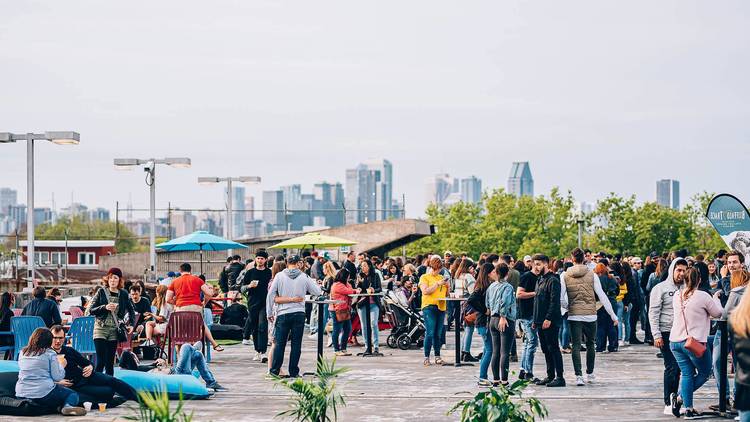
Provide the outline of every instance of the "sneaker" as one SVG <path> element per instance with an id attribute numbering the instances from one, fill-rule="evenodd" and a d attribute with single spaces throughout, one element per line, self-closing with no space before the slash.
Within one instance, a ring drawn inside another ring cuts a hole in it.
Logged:
<path id="1" fill-rule="evenodd" d="M 338 357 L 339 356 L 343 356 L 343 352 L 341 351 L 337 351 L 333 354 Z"/>
<path id="2" fill-rule="evenodd" d="M 587 382 L 590 383 L 595 383 L 596 381 L 596 377 L 594 373 L 590 373 L 592 374 L 587 374 Z"/>
<path id="3" fill-rule="evenodd" d="M 346 350 L 342 350 L 341 352 L 341 356 L 352 356 L 352 353 L 351 353 Z"/>
<path id="4" fill-rule="evenodd" d="M 257 351 L 252 359 L 252 361 L 256 361 L 256 362 L 261 360 L 261 353 L 258 352 Z"/>
<path id="5" fill-rule="evenodd" d="M 563 354 L 570 354 L 572 351 L 572 349 L 568 348 L 564 348 L 561 350 Z"/>
<path id="6" fill-rule="evenodd" d="M 268 361 L 268 359 L 265 353 L 262 353 L 261 356 L 261 362 L 263 363 L 267 363 Z"/>
<path id="7" fill-rule="evenodd" d="M 678 418 L 680 417 L 680 410 L 682 406 L 682 399 L 675 393 L 671 393 L 670 396 L 671 411 L 672 415 Z"/>
<path id="8" fill-rule="evenodd" d="M 707 416 L 708 415 L 704 415 L 700 412 L 694 409 L 689 409 L 685 412 L 684 417 L 684 419 L 687 420 L 697 419 L 706 418 Z"/>
<path id="9" fill-rule="evenodd" d="M 526 378 L 526 374 L 525 370 L 521 369 L 519 373 L 518 378 L 520 380 L 525 380 Z"/>
<path id="10" fill-rule="evenodd" d="M 228 391 L 228 389 L 222 386 L 217 382 L 212 383 L 214 384 L 207 385 L 207 388 L 213 389 L 215 392 Z"/>
<path id="11" fill-rule="evenodd" d="M 585 385 L 585 382 L 583 376 L 576 376 L 576 384 L 577 386 L 581 386 Z"/>
<path id="12" fill-rule="evenodd" d="M 541 386 L 546 385 L 553 381 L 554 380 L 548 377 L 544 379 L 536 381 L 535 384 Z"/>
<path id="13" fill-rule="evenodd" d="M 310 339 L 317 339 L 317 337 L 318 337 L 316 333 L 312 333 L 307 337 Z"/>
<path id="14" fill-rule="evenodd" d="M 252 340 L 248 339 L 243 339 L 242 341 L 242 345 L 244 345 L 249 346 L 253 344 Z"/>
<path id="15" fill-rule="evenodd" d="M 83 416 L 87 414 L 87 412 L 85 408 L 81 407 L 77 407 L 66 405 L 60 411 L 63 416 Z"/>
<path id="16" fill-rule="evenodd" d="M 545 385 L 548 387 L 565 387 L 566 385 L 565 379 L 563 378 L 556 378 L 547 384 Z"/>
<path id="17" fill-rule="evenodd" d="M 494 384 L 490 381 L 486 379 L 480 379 L 477 384 L 478 386 L 483 387 L 492 387 L 493 385 Z"/>
<path id="18" fill-rule="evenodd" d="M 671 405 L 665 405 L 665 407 L 663 413 L 665 415 L 672 416 L 672 410 Z"/>

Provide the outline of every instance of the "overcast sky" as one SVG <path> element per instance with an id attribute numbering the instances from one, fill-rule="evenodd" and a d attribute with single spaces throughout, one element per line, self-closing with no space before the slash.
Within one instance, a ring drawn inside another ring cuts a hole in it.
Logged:
<path id="1" fill-rule="evenodd" d="M 113 157 L 189 156 L 194 161 L 191 169 L 158 168 L 157 206 L 223 207 L 222 188 L 198 186 L 197 176 L 259 175 L 264 182 L 250 193 L 298 182 L 308 192 L 316 180 L 344 181 L 344 170 L 369 157 L 385 157 L 394 163 L 394 195 L 406 194 L 408 216 L 423 215 L 426 179 L 437 172 L 481 177 L 485 188 L 504 187 L 512 161 L 530 161 L 537 195 L 555 186 L 572 190 L 578 200 L 593 202 L 610 191 L 654 201 L 656 179 L 673 178 L 681 181 L 682 201 L 700 190 L 733 192 L 749 202 L 747 167 L 750 151 L 750 3 L 745 1 L 490 1 L 486 2 L 394 1 L 200 1 L 0 1 L 0 131 L 77 130 L 82 143 L 74 148 L 39 143 L 36 156 L 36 206 L 50 206 L 53 191 L 59 209 L 72 198 L 87 205 L 114 208 L 115 201 L 147 207 L 148 193 L 142 171 L 113 171 Z M 19 202 L 26 203 L 25 143 L 0 145 L 0 185 L 19 189 Z"/>

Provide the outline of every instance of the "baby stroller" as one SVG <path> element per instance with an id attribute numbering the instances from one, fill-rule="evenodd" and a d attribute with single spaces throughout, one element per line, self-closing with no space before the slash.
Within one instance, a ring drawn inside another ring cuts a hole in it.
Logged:
<path id="1" fill-rule="evenodd" d="M 418 313 L 413 311 L 409 306 L 404 295 L 390 290 L 384 299 L 384 304 L 386 308 L 386 313 L 392 322 L 393 327 L 390 334 L 387 339 L 387 345 L 391 348 L 399 348 L 403 350 L 408 350 L 415 342 L 420 348 L 424 339 L 424 335 L 426 330 L 422 316 Z"/>

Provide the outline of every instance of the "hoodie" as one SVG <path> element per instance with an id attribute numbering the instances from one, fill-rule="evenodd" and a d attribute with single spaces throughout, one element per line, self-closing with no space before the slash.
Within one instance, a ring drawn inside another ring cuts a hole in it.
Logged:
<path id="1" fill-rule="evenodd" d="M 676 259 L 671 262 L 668 272 L 667 278 L 653 287 L 650 294 L 650 302 L 648 314 L 649 321 L 652 328 L 653 339 L 657 340 L 662 338 L 662 333 L 671 331 L 674 313 L 673 306 L 673 295 L 682 288 L 674 283 L 673 275 L 675 266 L 680 261 L 686 263 L 683 259 Z M 653 330 L 654 326 L 659 328 L 657 330 Z"/>
<path id="2" fill-rule="evenodd" d="M 276 297 L 304 297 L 308 294 L 315 296 L 319 296 L 322 292 L 317 283 L 298 269 L 294 268 L 282 271 L 277 274 L 273 281 L 266 300 L 266 308 L 267 316 L 270 317 L 274 314 L 274 301 Z M 277 304 L 275 309 L 277 317 L 286 314 L 298 312 L 305 313 L 305 303 L 303 301 L 289 303 Z"/>
<path id="3" fill-rule="evenodd" d="M 746 286 L 738 286 L 730 291 L 728 299 L 724 308 L 722 319 L 726 320 L 731 312 L 738 306 L 746 290 Z"/>

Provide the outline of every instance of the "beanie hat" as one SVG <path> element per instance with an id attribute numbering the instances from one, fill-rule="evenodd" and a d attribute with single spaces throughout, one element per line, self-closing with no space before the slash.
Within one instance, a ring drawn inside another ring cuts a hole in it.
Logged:
<path id="1" fill-rule="evenodd" d="M 264 249 L 260 249 L 262 250 L 257 251 L 255 255 L 257 256 L 255 257 L 262 257 L 267 259 L 268 258 L 268 254 L 266 250 Z"/>
<path id="2" fill-rule="evenodd" d="M 112 274 L 117 276 L 122 279 L 123 277 L 122 271 L 118 268 L 117 267 L 113 267 L 108 270 L 107 275 L 108 276 Z"/>

